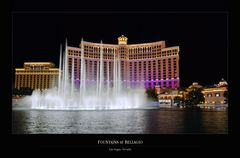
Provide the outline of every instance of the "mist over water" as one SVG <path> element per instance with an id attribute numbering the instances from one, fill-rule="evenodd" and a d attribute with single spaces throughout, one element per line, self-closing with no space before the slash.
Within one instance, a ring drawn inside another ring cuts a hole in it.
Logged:
<path id="1" fill-rule="evenodd" d="M 66 91 L 65 95 L 59 95 L 57 89 L 50 89 L 52 90 L 48 90 L 41 94 L 41 92 L 37 90 L 33 92 L 32 96 L 30 98 L 26 98 L 26 101 L 29 102 L 31 101 L 31 107 L 32 109 L 65 110 L 88 110 L 119 109 L 123 109 L 140 108 L 144 106 L 146 102 L 145 99 L 145 94 L 143 90 L 141 89 L 135 89 L 121 90 L 121 94 L 115 95 L 111 92 L 114 90 L 110 89 L 108 94 L 106 90 L 99 95 L 95 93 L 94 94 L 95 89 L 89 89 L 85 92 L 84 97 L 85 98 L 80 98 L 78 92 L 74 91 L 74 94 L 68 93 Z"/>
<path id="2" fill-rule="evenodd" d="M 86 67 L 84 55 L 84 50 L 83 39 L 81 43 L 80 70 L 79 69 L 80 78 L 76 80 L 74 72 L 76 72 L 74 65 L 74 60 L 72 60 L 72 64 L 73 65 L 69 66 L 69 57 L 67 53 L 67 41 L 66 44 L 65 53 L 62 53 L 62 47 L 60 51 L 59 66 L 60 72 L 59 74 L 58 87 L 43 91 L 35 90 L 30 98 L 24 101 L 30 102 L 32 109 L 62 110 L 95 110 L 118 109 L 125 109 L 140 108 L 146 105 L 146 96 L 144 88 L 144 82 L 139 82 L 135 88 L 130 87 L 122 79 L 121 75 L 120 54 L 114 51 L 114 57 L 112 70 L 113 74 L 110 76 L 110 66 L 105 70 L 107 75 L 108 76 L 104 77 L 103 53 L 103 49 L 101 46 L 100 53 L 100 58 L 98 63 L 96 66 L 97 72 L 95 80 L 91 80 L 87 77 L 86 72 Z"/>

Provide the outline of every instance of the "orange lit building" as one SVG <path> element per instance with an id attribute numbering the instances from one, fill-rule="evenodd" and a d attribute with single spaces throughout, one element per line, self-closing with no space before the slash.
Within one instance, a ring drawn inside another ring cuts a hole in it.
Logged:
<path id="1" fill-rule="evenodd" d="M 211 85 L 213 86 L 204 87 L 200 85 L 196 82 L 195 82 L 190 86 L 189 86 L 183 94 L 184 98 L 186 98 L 186 97 L 189 92 L 190 91 L 195 88 L 201 88 L 205 99 L 205 104 L 209 104 L 207 105 L 214 104 L 225 104 L 225 100 L 224 93 L 226 91 L 228 91 L 227 86 L 228 86 L 227 82 L 223 79 L 218 83 L 220 84 Z"/>
<path id="2" fill-rule="evenodd" d="M 58 68 L 54 68 L 55 66 L 53 63 L 49 62 L 25 62 L 24 64 L 24 68 L 16 68 L 15 71 L 15 88 L 19 89 L 22 87 L 28 87 L 34 89 L 38 89 L 42 90 L 51 88 L 57 86 L 58 80 L 59 70 Z"/>
<path id="3" fill-rule="evenodd" d="M 205 101 L 205 104 L 224 104 L 225 102 L 224 92 L 227 91 L 227 84 L 228 86 L 227 82 L 222 79 L 219 83 L 220 84 L 213 86 L 215 87 L 207 88 L 203 88 L 205 89 L 201 92 L 204 94 Z"/>

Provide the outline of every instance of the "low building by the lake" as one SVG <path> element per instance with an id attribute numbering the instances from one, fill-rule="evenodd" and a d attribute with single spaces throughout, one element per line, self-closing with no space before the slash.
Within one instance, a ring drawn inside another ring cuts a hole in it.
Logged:
<path id="1" fill-rule="evenodd" d="M 164 88 L 160 88 L 159 84 L 158 86 L 157 84 L 155 87 L 155 90 L 158 95 L 158 99 L 160 106 L 164 107 L 163 106 L 169 107 L 175 105 L 174 100 L 177 96 L 178 97 L 182 98 L 183 96 L 183 92 L 178 90 L 179 89 Z"/>
<path id="2" fill-rule="evenodd" d="M 171 106 L 175 105 L 174 101 L 176 97 L 182 98 L 184 100 L 187 96 L 189 92 L 195 89 L 202 89 L 202 92 L 204 96 L 205 101 L 201 104 L 202 106 L 215 105 L 221 105 L 226 104 L 226 99 L 227 99 L 224 93 L 227 91 L 228 91 L 228 83 L 223 79 L 217 84 L 216 84 L 208 86 L 203 86 L 197 83 L 198 82 L 193 82 L 192 85 L 191 85 L 183 91 L 177 89 L 165 88 L 160 88 L 159 84 L 155 86 L 155 90 L 158 95 L 158 100 L 160 104 L 167 106 Z"/>
<path id="3" fill-rule="evenodd" d="M 227 83 L 223 78 L 219 83 L 209 87 L 204 88 L 202 92 L 204 95 L 205 100 L 205 104 L 225 104 L 225 101 L 226 99 L 224 95 L 224 92 L 227 91 L 227 87 L 228 85 Z"/>

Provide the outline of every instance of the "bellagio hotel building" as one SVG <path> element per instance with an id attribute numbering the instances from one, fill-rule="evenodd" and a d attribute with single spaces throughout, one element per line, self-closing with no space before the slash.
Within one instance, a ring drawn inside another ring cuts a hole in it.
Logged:
<path id="1" fill-rule="evenodd" d="M 43 90 L 51 88 L 56 87 L 58 83 L 59 69 L 54 67 L 56 66 L 51 62 L 25 62 L 24 64 L 24 68 L 16 68 L 15 71 L 15 88 L 19 89 L 22 87 L 28 87 L 34 89 L 38 89 Z"/>
<path id="2" fill-rule="evenodd" d="M 87 81 L 92 82 L 96 79 L 97 73 L 97 67 L 100 61 L 100 52 L 103 52 L 103 60 L 104 80 L 113 80 L 113 69 L 114 55 L 120 58 L 121 78 L 122 82 L 131 87 L 137 86 L 144 83 L 145 88 L 154 88 L 157 84 L 161 87 L 173 88 L 177 88 L 180 86 L 179 71 L 179 46 L 166 47 L 165 41 L 160 41 L 148 43 L 132 44 L 127 44 L 128 38 L 122 35 L 118 39 L 118 44 L 114 44 L 96 43 L 84 41 L 82 40 L 79 47 L 67 47 L 68 64 L 68 69 L 70 74 L 72 74 L 71 71 L 74 70 L 74 77 L 75 83 L 79 82 L 80 78 L 81 62 L 81 50 L 83 50 L 84 57 L 86 69 L 86 77 Z"/>

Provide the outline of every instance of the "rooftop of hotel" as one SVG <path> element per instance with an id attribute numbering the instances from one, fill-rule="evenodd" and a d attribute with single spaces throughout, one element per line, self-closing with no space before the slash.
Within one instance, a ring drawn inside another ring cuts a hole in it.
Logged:
<path id="1" fill-rule="evenodd" d="M 24 65 L 54 65 L 54 63 L 50 62 L 24 62 Z"/>
<path id="2" fill-rule="evenodd" d="M 114 44 L 102 43 L 101 42 L 99 43 L 87 41 L 84 41 L 82 38 L 80 45 L 80 47 L 82 43 L 85 44 L 92 44 L 96 45 L 100 47 L 102 45 L 112 47 L 118 47 L 120 45 L 127 45 L 125 46 L 130 47 L 145 46 L 155 44 L 161 44 L 163 49 L 164 47 L 165 49 L 165 41 L 163 40 L 153 42 L 143 43 L 131 44 L 127 44 L 127 42 L 128 38 L 126 36 L 122 35 L 123 36 L 118 37 L 118 44 Z"/>
<path id="3" fill-rule="evenodd" d="M 21 71 L 29 69 L 39 69 L 37 68 L 42 69 L 47 69 L 51 70 L 49 69 L 54 70 L 59 68 L 55 68 L 55 64 L 51 62 L 24 62 L 24 67 L 22 68 L 17 68 L 14 70 Z"/>

